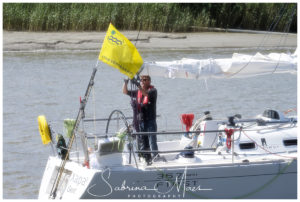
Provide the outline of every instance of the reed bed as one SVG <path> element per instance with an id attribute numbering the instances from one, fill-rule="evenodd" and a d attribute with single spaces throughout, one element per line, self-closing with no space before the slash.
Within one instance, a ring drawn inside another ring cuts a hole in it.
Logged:
<path id="1" fill-rule="evenodd" d="M 232 28 L 259 30 L 270 30 L 272 24 L 277 18 L 278 20 L 276 27 L 272 27 L 273 31 L 285 31 L 288 23 L 290 23 L 289 32 L 297 32 L 297 18 L 296 14 L 292 16 L 293 11 L 296 7 L 296 3 L 3 3 L 3 30 L 28 31 L 105 31 L 111 21 L 119 30 L 139 30 L 150 31 L 173 32 L 187 32 L 198 31 L 205 27 Z"/>

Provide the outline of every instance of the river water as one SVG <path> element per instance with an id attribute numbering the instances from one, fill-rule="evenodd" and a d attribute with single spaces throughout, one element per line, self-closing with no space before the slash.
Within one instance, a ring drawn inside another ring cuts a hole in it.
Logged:
<path id="1" fill-rule="evenodd" d="M 51 152 L 50 146 L 42 144 L 38 129 L 37 117 L 43 113 L 52 127 L 58 132 L 63 132 L 63 119 L 68 118 L 76 118 L 79 107 L 79 96 L 83 97 L 94 66 L 97 62 L 98 52 L 89 52 L 63 51 L 57 52 L 46 51 L 42 52 L 7 52 L 3 54 L 3 199 L 36 199 L 48 156 Z M 297 75 L 291 74 L 273 74 L 242 79 L 207 79 L 207 86 L 203 80 L 196 80 L 152 78 L 152 82 L 158 90 L 158 97 L 157 110 L 159 115 L 158 122 L 158 130 L 168 129 L 181 130 L 180 113 L 194 113 L 198 119 L 203 112 L 209 110 L 214 118 L 224 118 L 237 113 L 242 114 L 243 118 L 251 118 L 261 113 L 267 108 L 283 111 L 297 107 Z M 100 63 L 95 79 L 95 87 L 91 94 L 86 111 L 86 117 L 104 118 L 108 116 L 113 109 L 121 109 L 127 117 L 133 115 L 129 106 L 130 98 L 120 93 L 124 77 L 119 71 Z M 149 50 L 140 52 L 145 61 L 166 60 L 176 60 L 184 57 L 197 59 L 230 57 L 237 50 L 231 49 L 218 48 L 214 49 L 187 51 L 172 50 L 162 51 Z M 256 51 L 244 49 L 243 53 L 253 53 Z M 94 131 L 99 131 L 101 127 L 95 126 Z M 265 53 L 272 52 L 272 50 L 265 50 Z"/>

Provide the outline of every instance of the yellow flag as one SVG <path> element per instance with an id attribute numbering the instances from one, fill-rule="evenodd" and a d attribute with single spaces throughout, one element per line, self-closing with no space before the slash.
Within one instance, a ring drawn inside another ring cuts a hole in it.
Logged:
<path id="1" fill-rule="evenodd" d="M 119 69 L 120 72 L 126 75 L 131 79 L 134 77 L 141 67 L 143 63 L 143 60 L 135 46 L 122 34 L 110 23 L 109 27 L 106 34 L 99 56 L 99 60 L 100 60 L 109 65 L 115 68 Z"/>

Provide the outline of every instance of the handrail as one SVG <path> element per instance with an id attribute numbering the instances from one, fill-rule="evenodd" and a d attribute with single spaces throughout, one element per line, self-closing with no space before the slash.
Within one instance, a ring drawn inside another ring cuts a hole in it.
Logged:
<path id="1" fill-rule="evenodd" d="M 173 150 L 162 151 L 156 150 L 151 151 L 145 150 L 138 150 L 134 152 L 136 153 L 172 153 L 183 152 L 198 151 L 208 151 L 213 150 L 211 151 L 216 151 L 216 148 L 200 148 L 196 149 L 189 149 Z"/>
<path id="2" fill-rule="evenodd" d="M 87 119 L 82 120 L 85 122 L 102 121 L 115 120 L 119 120 L 123 119 L 120 117 L 118 118 L 110 118 L 112 119 L 106 118 L 99 118 L 93 119 L 95 118 Z M 124 117 L 127 119 L 133 119 L 133 117 Z"/>
<path id="3" fill-rule="evenodd" d="M 92 118 L 88 119 L 84 119 L 83 122 L 88 122 L 101 121 L 116 120 L 120 120 L 124 118 L 122 117 L 118 117 L 120 118 L 110 118 L 112 119 L 106 118 L 95 118 L 97 119 Z M 126 119 L 133 119 L 132 115 L 131 117 L 123 117 Z M 156 116 L 157 118 L 161 116 L 159 115 Z"/>
<path id="4" fill-rule="evenodd" d="M 156 132 L 134 132 L 130 134 L 135 135 L 143 135 L 141 136 L 146 135 L 171 135 L 186 134 L 203 133 L 209 132 L 213 133 L 222 132 L 226 132 L 223 130 L 215 130 L 207 131 L 203 131 L 197 130 L 199 131 L 172 131 L 168 132 L 164 131 Z"/>

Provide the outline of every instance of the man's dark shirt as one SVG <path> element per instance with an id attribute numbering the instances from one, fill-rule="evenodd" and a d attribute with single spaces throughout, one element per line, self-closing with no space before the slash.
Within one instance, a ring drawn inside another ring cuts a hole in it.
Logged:
<path id="1" fill-rule="evenodd" d="M 142 95 L 142 102 L 138 108 L 139 109 L 140 107 L 140 110 L 138 110 L 138 113 L 142 121 L 156 120 L 156 108 L 157 92 L 156 88 L 152 87 L 148 92 L 148 104 L 143 104 L 144 95 L 143 97 Z M 128 91 L 128 95 L 134 98 L 137 98 L 138 90 L 134 90 L 136 91 Z"/>

